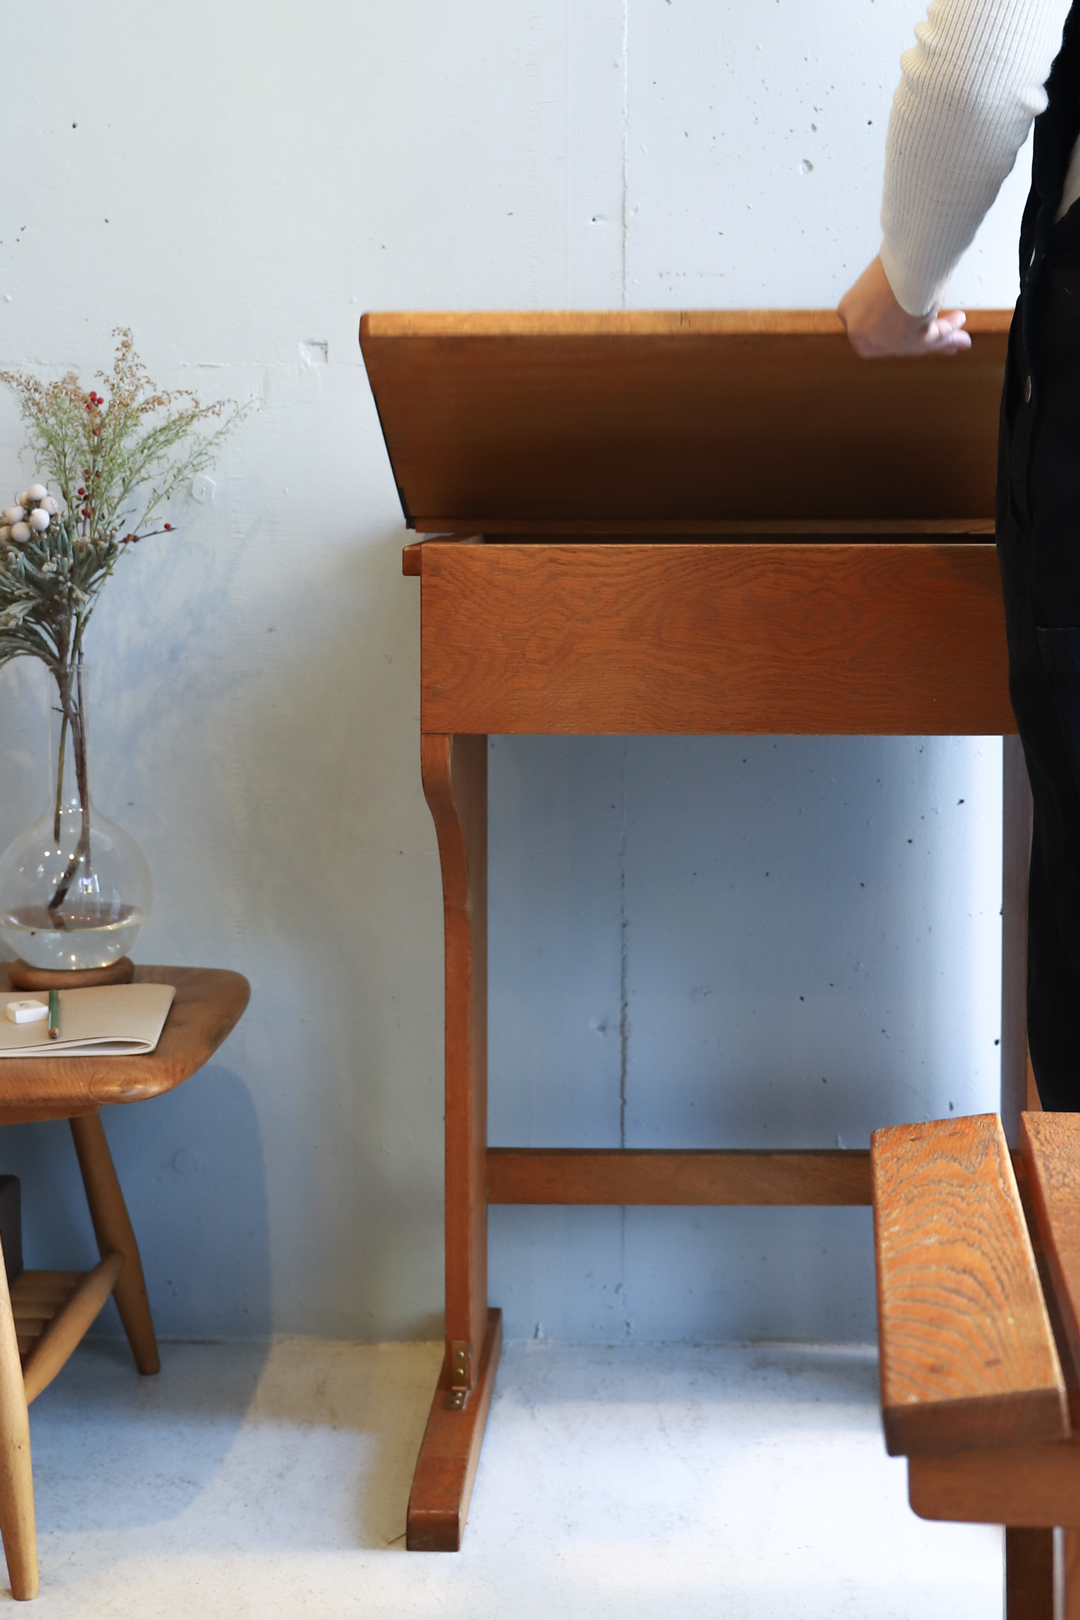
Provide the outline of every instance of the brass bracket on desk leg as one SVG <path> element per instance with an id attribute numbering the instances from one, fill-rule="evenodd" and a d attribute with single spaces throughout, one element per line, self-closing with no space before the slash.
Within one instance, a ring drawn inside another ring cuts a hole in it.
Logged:
<path id="1" fill-rule="evenodd" d="M 464 1410 L 468 1399 L 470 1379 L 471 1349 L 468 1341 L 454 1340 L 450 1347 L 450 1387 L 447 1402 L 447 1410 L 458 1411 Z"/>

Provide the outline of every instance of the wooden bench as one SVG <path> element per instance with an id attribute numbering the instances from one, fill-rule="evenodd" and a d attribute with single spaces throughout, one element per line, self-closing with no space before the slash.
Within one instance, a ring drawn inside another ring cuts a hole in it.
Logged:
<path id="1" fill-rule="evenodd" d="M 1006 1529 L 1006 1620 L 1054 1620 L 1054 1531 L 1059 1530 L 1059 1620 L 1080 1620 L 1080 1266 L 1080 1115 L 1024 1113 L 1019 1154 L 1011 1154 L 996 1114 L 885 1128 L 871 1138 L 881 1366 L 881 1399 L 887 1450 L 908 1459 L 909 1499 L 914 1512 L 925 1519 L 1002 1524 Z"/>

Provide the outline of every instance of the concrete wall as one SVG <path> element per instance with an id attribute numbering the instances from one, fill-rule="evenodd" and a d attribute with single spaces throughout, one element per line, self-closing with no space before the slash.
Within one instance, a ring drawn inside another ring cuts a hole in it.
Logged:
<path id="1" fill-rule="evenodd" d="M 898 58 L 918 17 L 915 0 L 777 0 L 751 6 L 704 0 L 413 0 L 146 4 L 45 0 L 6 19 L 12 79 L 0 221 L 0 363 L 48 374 L 108 365 L 113 326 L 128 323 L 155 378 L 260 404 L 216 469 L 213 499 L 176 507 L 177 535 L 143 545 L 110 585 L 97 622 L 96 798 L 141 841 L 155 872 L 157 908 L 136 949 L 143 960 L 230 965 L 253 980 L 252 1010 L 213 1063 L 176 1094 L 106 1121 L 140 1234 L 160 1329 L 179 1337 L 295 1333 L 378 1339 L 438 1332 L 441 1288 L 441 916 L 436 847 L 418 780 L 417 585 L 399 576 L 403 530 L 355 338 L 363 308 L 830 306 L 875 250 L 883 139 Z M 492 1141 L 552 1144 L 864 1144 L 874 1123 L 993 1106 L 997 1060 L 1000 746 L 995 740 L 547 739 L 492 740 Z M 510 1333 L 587 1337 L 867 1336 L 873 1331 L 868 1218 L 863 1211 L 498 1210 L 493 1217 L 493 1300 L 506 1306 Z M 30 1261 L 77 1265 L 91 1250 L 63 1125 L 7 1130 L 0 1165 L 24 1175 Z M 0 672 L 0 845 L 43 808 L 45 776 L 32 667 Z M 973 305 L 1011 302 L 1023 175 L 1015 174 L 956 281 Z M 30 474 L 11 401 L 0 396 L 0 467 L 12 494 Z"/>

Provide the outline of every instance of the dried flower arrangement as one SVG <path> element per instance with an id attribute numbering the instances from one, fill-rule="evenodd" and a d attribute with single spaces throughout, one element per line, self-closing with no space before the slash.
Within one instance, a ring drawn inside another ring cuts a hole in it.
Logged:
<path id="1" fill-rule="evenodd" d="M 32 483 L 0 518 L 0 666 L 16 656 L 34 656 L 46 664 L 57 684 L 61 721 L 56 828 L 59 835 L 63 758 L 70 737 L 82 805 L 89 805 L 82 689 L 79 674 L 86 630 L 99 597 L 119 558 L 141 539 L 173 529 L 162 517 L 171 496 L 214 461 L 222 443 L 250 408 L 231 401 L 204 405 L 188 390 L 161 390 L 153 383 L 135 351 L 130 330 L 119 327 L 112 371 L 97 373 L 106 393 L 84 388 L 73 373 L 49 384 L 25 373 L 0 372 L 0 379 L 15 391 L 27 433 L 26 446 L 54 492 L 43 483 Z M 84 808 L 82 840 L 53 896 L 49 910 L 59 910 L 77 864 L 89 865 L 89 822 Z"/>

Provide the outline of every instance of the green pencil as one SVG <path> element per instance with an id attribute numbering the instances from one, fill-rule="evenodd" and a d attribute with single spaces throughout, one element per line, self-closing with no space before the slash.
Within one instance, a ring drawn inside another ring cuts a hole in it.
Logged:
<path id="1" fill-rule="evenodd" d="M 60 1034 L 59 992 L 54 988 L 49 990 L 49 1016 L 48 1037 L 51 1041 L 58 1039 Z"/>

